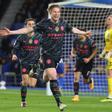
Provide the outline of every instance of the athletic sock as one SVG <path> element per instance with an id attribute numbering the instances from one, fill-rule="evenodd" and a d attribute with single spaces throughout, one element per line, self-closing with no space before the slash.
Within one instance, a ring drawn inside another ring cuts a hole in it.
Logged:
<path id="1" fill-rule="evenodd" d="M 78 95 L 79 91 L 79 82 L 74 82 L 74 94 L 77 95 Z"/>
<path id="2" fill-rule="evenodd" d="M 57 80 L 51 80 L 50 83 L 50 87 L 54 97 L 57 103 L 58 108 L 59 106 L 59 104 L 62 103 L 60 99 L 61 94 L 60 93 L 59 86 Z"/>
<path id="3" fill-rule="evenodd" d="M 25 86 L 21 86 L 21 96 L 22 102 L 26 101 L 27 89 L 27 87 Z"/>

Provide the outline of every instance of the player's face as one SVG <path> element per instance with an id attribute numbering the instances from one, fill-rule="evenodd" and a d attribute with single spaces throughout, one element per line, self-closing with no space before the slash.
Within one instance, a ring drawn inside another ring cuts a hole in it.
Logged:
<path id="1" fill-rule="evenodd" d="M 61 11 L 60 12 L 60 8 L 56 7 L 54 7 L 50 12 L 51 20 L 55 22 L 57 22 L 59 20 Z"/>
<path id="2" fill-rule="evenodd" d="M 112 16 L 111 16 L 107 17 L 107 18 L 105 22 L 106 25 L 109 26 L 107 25 L 112 25 Z"/>
<path id="3" fill-rule="evenodd" d="M 26 26 L 29 27 L 34 27 L 35 25 L 35 21 L 30 20 L 32 21 L 27 21 L 27 22 Z"/>

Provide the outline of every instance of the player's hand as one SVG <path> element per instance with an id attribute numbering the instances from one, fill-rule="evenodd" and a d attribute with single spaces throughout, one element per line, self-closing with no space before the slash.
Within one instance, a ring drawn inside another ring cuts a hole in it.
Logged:
<path id="1" fill-rule="evenodd" d="M 2 28 L 4 29 L 0 29 L 0 36 L 6 36 L 10 35 L 10 31 L 11 32 L 8 28 Z"/>
<path id="2" fill-rule="evenodd" d="M 108 51 L 110 52 L 106 53 L 105 58 L 107 60 L 111 58 L 112 58 L 112 51 Z"/>
<path id="3" fill-rule="evenodd" d="M 5 27 L 4 29 L 6 32 L 5 33 L 6 35 L 10 35 L 11 34 L 11 30 Z"/>
<path id="4" fill-rule="evenodd" d="M 18 58 L 14 53 L 12 56 L 12 61 L 16 61 Z"/>
<path id="5" fill-rule="evenodd" d="M 83 60 L 86 64 L 87 63 L 90 61 L 90 58 L 83 58 Z"/>
<path id="6" fill-rule="evenodd" d="M 92 32 L 91 31 L 87 31 L 85 35 L 88 37 L 91 37 L 92 36 Z"/>
<path id="7" fill-rule="evenodd" d="M 104 55 L 102 55 L 102 52 L 99 56 L 100 59 L 104 59 Z"/>
<path id="8" fill-rule="evenodd" d="M 100 59 L 105 59 L 105 57 L 108 52 L 104 50 L 103 50 L 101 54 L 99 56 Z"/>

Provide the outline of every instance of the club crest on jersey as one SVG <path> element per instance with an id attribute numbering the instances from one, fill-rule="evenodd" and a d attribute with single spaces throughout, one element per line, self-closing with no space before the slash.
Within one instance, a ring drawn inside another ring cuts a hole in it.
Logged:
<path id="1" fill-rule="evenodd" d="M 29 44 L 32 44 L 33 40 L 31 39 L 29 39 Z"/>
<path id="2" fill-rule="evenodd" d="M 80 48 L 83 48 L 83 45 L 81 43 Z"/>
<path id="3" fill-rule="evenodd" d="M 61 26 L 61 31 L 64 31 L 64 26 Z"/>
<path id="4" fill-rule="evenodd" d="M 84 45 L 85 50 L 87 48 L 89 47 L 86 45 Z"/>
<path id="5" fill-rule="evenodd" d="M 26 68 L 23 68 L 22 71 L 23 73 L 27 71 Z"/>
<path id="6" fill-rule="evenodd" d="M 34 39 L 34 44 L 38 44 L 39 41 L 36 39 L 35 41 Z"/>
<path id="7" fill-rule="evenodd" d="M 56 33 L 57 32 L 59 31 L 59 27 L 57 25 L 55 28 Z"/>
<path id="8" fill-rule="evenodd" d="M 51 64 L 51 59 L 47 59 L 46 62 L 47 64 Z"/>

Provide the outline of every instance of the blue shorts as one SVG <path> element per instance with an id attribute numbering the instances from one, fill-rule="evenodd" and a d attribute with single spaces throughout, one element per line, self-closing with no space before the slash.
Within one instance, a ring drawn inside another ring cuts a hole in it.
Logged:
<path id="1" fill-rule="evenodd" d="M 60 74 L 64 74 L 64 63 L 58 63 L 57 67 L 56 68 L 57 73 Z"/>

